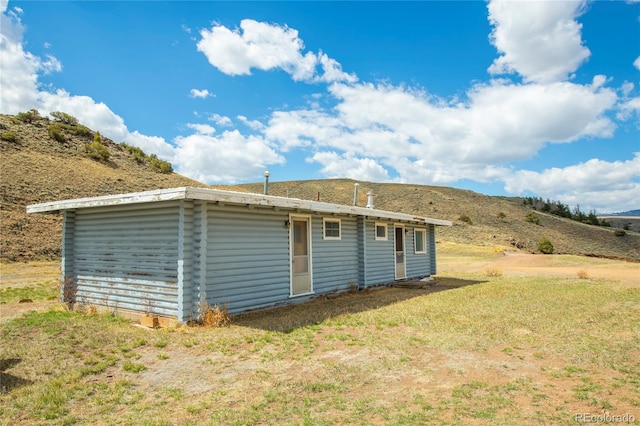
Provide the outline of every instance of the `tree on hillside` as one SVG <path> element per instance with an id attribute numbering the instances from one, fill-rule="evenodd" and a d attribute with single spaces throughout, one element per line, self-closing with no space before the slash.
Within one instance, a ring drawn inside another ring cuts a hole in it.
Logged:
<path id="1" fill-rule="evenodd" d="M 55 111 L 50 113 L 50 114 L 55 120 L 68 125 L 75 126 L 79 124 L 79 123 L 78 119 L 73 116 L 63 112 L 57 111 Z"/>

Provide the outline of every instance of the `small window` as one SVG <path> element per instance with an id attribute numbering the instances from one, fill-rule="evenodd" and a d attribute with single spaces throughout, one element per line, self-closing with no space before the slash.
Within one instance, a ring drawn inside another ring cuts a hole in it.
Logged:
<path id="1" fill-rule="evenodd" d="M 375 240 L 387 240 L 387 224 L 385 223 L 376 222 L 375 225 Z"/>
<path id="2" fill-rule="evenodd" d="M 341 240 L 341 219 L 335 219 L 323 218 L 324 238 L 326 240 Z"/>
<path id="3" fill-rule="evenodd" d="M 416 254 L 426 254 L 426 230 L 424 229 L 414 229 L 414 233 L 415 251 Z"/>

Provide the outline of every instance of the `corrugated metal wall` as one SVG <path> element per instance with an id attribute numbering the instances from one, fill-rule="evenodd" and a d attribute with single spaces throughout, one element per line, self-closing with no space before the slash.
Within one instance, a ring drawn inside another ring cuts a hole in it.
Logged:
<path id="1" fill-rule="evenodd" d="M 81 303 L 111 309 L 135 310 L 141 312 L 150 311 L 162 315 L 176 316 L 178 297 L 178 282 L 177 269 L 179 245 L 179 204 L 175 202 L 163 202 L 116 207 L 80 209 L 76 211 L 73 229 L 74 243 L 71 251 L 73 256 L 72 275 L 78 287 L 76 300 Z M 65 256 L 71 245 L 65 239 Z M 67 268 L 71 270 L 71 265 L 66 260 Z M 70 229 L 69 223 L 65 228 Z"/>
<path id="2" fill-rule="evenodd" d="M 312 242 L 313 264 L 313 289 L 316 294 L 328 293 L 336 291 L 341 292 L 349 290 L 351 284 L 358 286 L 358 231 L 356 218 L 314 215 L 312 219 Z M 341 219 L 341 240 L 323 240 L 323 217 Z"/>
<path id="3" fill-rule="evenodd" d="M 290 293 L 289 236 L 285 223 L 288 219 L 288 213 L 262 209 L 252 209 L 240 207 L 209 205 L 208 220 L 207 264 L 207 278 L 206 295 L 210 305 L 226 305 L 230 313 L 269 306 L 287 301 Z"/>

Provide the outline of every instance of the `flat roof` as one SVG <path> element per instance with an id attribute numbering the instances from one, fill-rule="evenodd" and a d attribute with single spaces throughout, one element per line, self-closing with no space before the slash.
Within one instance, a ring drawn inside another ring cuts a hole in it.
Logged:
<path id="1" fill-rule="evenodd" d="M 177 188 L 165 189 L 131 193 L 65 200 L 28 205 L 26 213 L 53 213 L 66 210 L 86 208 L 157 202 L 173 200 L 200 200 L 227 204 L 279 208 L 311 212 L 352 215 L 445 226 L 452 226 L 450 221 L 382 210 L 320 202 L 276 196 L 205 188 L 181 187 Z"/>

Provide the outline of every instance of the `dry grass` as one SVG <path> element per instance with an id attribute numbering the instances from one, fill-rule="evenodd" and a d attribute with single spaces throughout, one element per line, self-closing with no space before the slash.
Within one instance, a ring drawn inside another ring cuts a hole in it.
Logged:
<path id="1" fill-rule="evenodd" d="M 231 323 L 231 319 L 226 305 L 221 306 L 215 305 L 212 309 L 207 302 L 203 307 L 201 316 L 197 323 L 203 326 L 208 327 L 223 327 L 227 326 Z"/>
<path id="2" fill-rule="evenodd" d="M 499 268 L 495 267 L 487 267 L 484 272 L 487 277 L 500 277 L 503 275 L 503 271 Z"/>
<path id="3" fill-rule="evenodd" d="M 579 270 L 577 273 L 577 277 L 580 279 L 589 279 L 589 275 L 587 271 L 585 270 Z"/>

